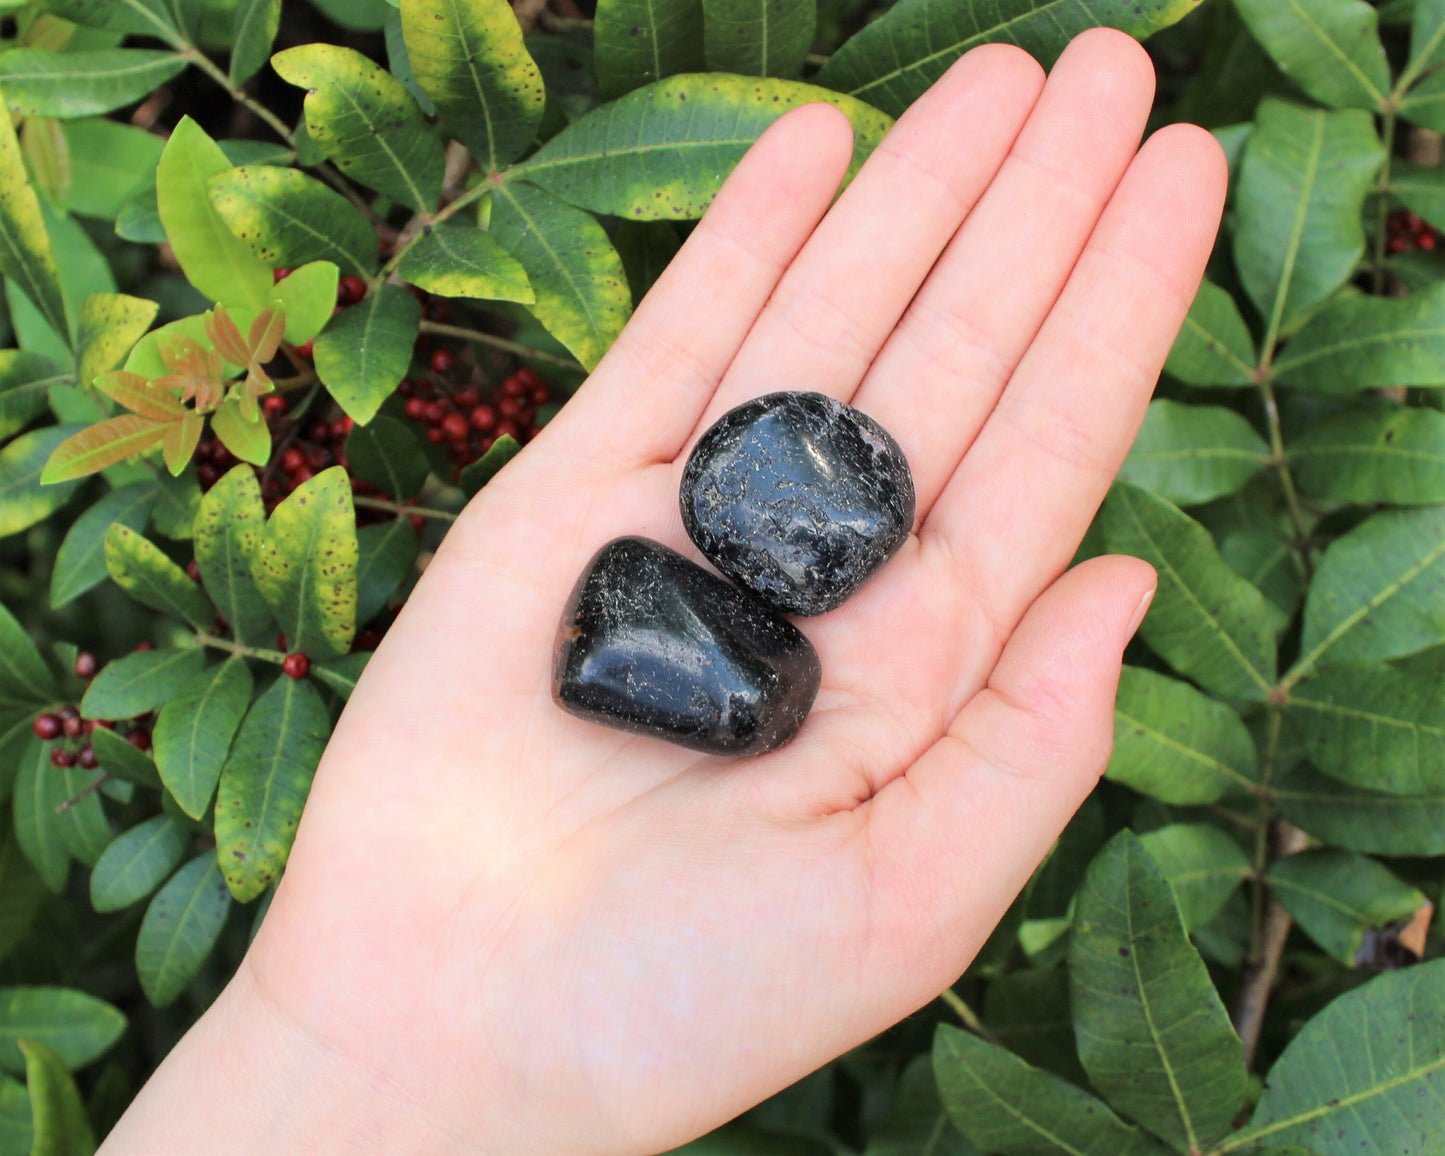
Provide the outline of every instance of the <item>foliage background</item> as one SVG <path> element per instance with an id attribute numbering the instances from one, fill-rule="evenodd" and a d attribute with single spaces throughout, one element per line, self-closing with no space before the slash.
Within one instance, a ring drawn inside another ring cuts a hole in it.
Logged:
<path id="1" fill-rule="evenodd" d="M 596 362 L 749 142 L 787 106 L 829 98 L 854 120 L 860 162 L 895 117 L 972 43 L 1010 39 L 1049 62 L 1076 31 L 1104 22 L 1146 39 L 1162 75 L 1153 126 L 1188 119 L 1214 129 L 1232 159 L 1231 205 L 1211 267 L 1129 461 L 1080 552 L 1137 553 L 1160 570 L 1161 588 L 1125 663 L 1111 768 L 966 975 L 936 1003 L 694 1146 L 694 1154 L 1445 1153 L 1445 963 L 1432 917 L 1445 877 L 1445 386 L 1445 0 L 654 0 L 146 0 L 0 0 L 0 274 L 0 1074 L 0 1154 L 88 1152 L 234 969 L 264 914 L 326 736 L 360 669 L 454 514 L 533 434 Z"/>

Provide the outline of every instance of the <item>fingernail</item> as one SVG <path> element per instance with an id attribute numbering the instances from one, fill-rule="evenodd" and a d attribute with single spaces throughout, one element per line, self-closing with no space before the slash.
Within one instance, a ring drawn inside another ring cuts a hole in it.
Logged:
<path id="1" fill-rule="evenodd" d="M 1140 626 L 1146 615 L 1157 589 L 1155 587 L 1148 590 L 1141 599 L 1133 615 L 1126 634 L 1126 638 L 1132 638 Z"/>

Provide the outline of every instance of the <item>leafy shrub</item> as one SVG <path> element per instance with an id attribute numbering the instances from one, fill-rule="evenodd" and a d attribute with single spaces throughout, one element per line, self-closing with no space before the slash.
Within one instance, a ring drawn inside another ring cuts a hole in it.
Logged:
<path id="1" fill-rule="evenodd" d="M 1161 586 L 1122 676 L 1110 769 L 962 981 L 944 999 L 694 1146 L 691 1153 L 1254 1153 L 1445 1152 L 1445 964 L 1429 921 L 1445 855 L 1445 414 L 1445 175 L 1434 130 L 1445 130 L 1445 1 L 1233 0 L 901 0 L 891 8 L 840 0 L 599 0 L 589 20 L 568 0 L 518 13 L 493 0 L 1 0 L 0 87 L 13 118 L 0 123 L 0 259 L 10 348 L 0 352 L 0 780 L 0 1069 L 0 1153 L 87 1151 L 232 971 L 265 911 L 332 722 L 413 580 L 421 554 L 595 364 L 748 144 L 787 107 L 827 99 L 851 117 L 859 164 L 897 116 L 968 46 L 1006 38 L 1050 62 L 1073 34 L 1102 21 L 1151 40 L 1164 77 L 1156 121 L 1192 118 L 1214 127 L 1233 161 L 1232 213 L 1129 461 L 1083 550 L 1131 552 L 1156 565 Z"/>

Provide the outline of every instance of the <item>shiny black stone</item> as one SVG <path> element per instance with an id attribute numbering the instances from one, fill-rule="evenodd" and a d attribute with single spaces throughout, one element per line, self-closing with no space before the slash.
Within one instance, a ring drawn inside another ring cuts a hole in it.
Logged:
<path id="1" fill-rule="evenodd" d="M 766 395 L 729 411 L 701 437 L 688 461 L 681 486 L 681 511 L 689 537 L 717 568 L 777 610 L 798 615 L 817 615 L 836 608 L 861 586 L 909 537 L 915 509 L 915 490 L 906 458 L 897 443 L 876 421 L 856 409 L 819 393 L 787 392 Z"/>
<path id="2" fill-rule="evenodd" d="M 745 594 L 670 549 L 644 538 L 624 537 L 605 545 L 588 565 L 569 598 L 559 630 L 554 655 L 553 696 L 567 712 L 604 725 L 657 737 L 710 754 L 753 755 L 778 747 L 794 736 L 809 712 L 820 684 L 821 666 L 813 646 L 795 627 Z"/>

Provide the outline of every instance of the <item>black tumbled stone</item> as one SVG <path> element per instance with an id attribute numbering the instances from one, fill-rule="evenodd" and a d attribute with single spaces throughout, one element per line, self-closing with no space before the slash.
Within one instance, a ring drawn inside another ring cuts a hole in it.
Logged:
<path id="1" fill-rule="evenodd" d="M 820 661 L 811 644 L 795 627 L 756 601 L 670 549 L 644 538 L 624 537 L 607 544 L 591 560 L 569 598 L 559 629 L 554 656 L 553 695 L 567 712 L 604 725 L 664 739 L 702 752 L 724 755 L 753 755 L 778 747 L 794 736 L 809 712 L 821 681 Z"/>
<path id="2" fill-rule="evenodd" d="M 680 495 L 685 528 L 699 549 L 718 569 L 777 610 L 815 616 L 836 608 L 861 586 L 909 537 L 915 509 L 915 491 L 906 458 L 897 443 L 876 421 L 856 409 L 819 393 L 788 392 L 766 395 L 729 411 L 702 436 L 685 466 Z"/>

